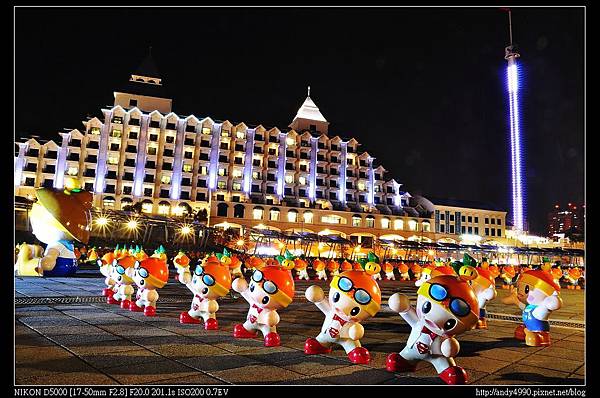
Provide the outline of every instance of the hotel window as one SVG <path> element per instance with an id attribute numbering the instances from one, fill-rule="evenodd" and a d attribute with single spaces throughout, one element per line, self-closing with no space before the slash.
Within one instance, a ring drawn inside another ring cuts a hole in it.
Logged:
<path id="1" fill-rule="evenodd" d="M 72 176 L 76 176 L 78 173 L 78 168 L 76 167 L 69 167 L 67 171 L 67 174 Z"/>
<path id="2" fill-rule="evenodd" d="M 270 215 L 270 220 L 273 221 L 279 221 L 280 213 L 281 212 L 277 209 L 271 209 L 269 213 Z"/>
<path id="3" fill-rule="evenodd" d="M 222 130 L 221 132 L 221 136 L 224 137 L 229 137 L 230 133 L 229 130 Z"/>
<path id="4" fill-rule="evenodd" d="M 487 236 L 488 235 L 490 235 L 489 230 L 489 228 L 485 228 L 484 230 L 484 234 Z"/>
<path id="5" fill-rule="evenodd" d="M 484 220 L 485 224 L 489 224 L 489 219 L 487 216 Z"/>
<path id="6" fill-rule="evenodd" d="M 491 220 L 491 224 L 495 224 L 496 219 L 492 218 Z"/>
<path id="7" fill-rule="evenodd" d="M 137 139 L 138 137 L 138 132 L 134 131 L 130 131 L 128 136 L 130 140 L 131 139 Z"/>
<path id="8" fill-rule="evenodd" d="M 451 222 L 454 222 L 455 220 L 455 216 L 454 214 L 450 214 L 449 217 Z"/>
<path id="9" fill-rule="evenodd" d="M 397 230 L 402 230 L 403 228 L 403 220 L 399 219 L 395 219 L 397 220 L 394 220 L 394 229 Z"/>
<path id="10" fill-rule="evenodd" d="M 450 225 L 449 228 L 449 232 L 450 234 L 454 234 L 455 232 L 455 227 L 454 225 Z M 440 226 L 443 227 L 444 227 L 444 225 Z"/>
<path id="11" fill-rule="evenodd" d="M 501 225 L 502 224 L 501 219 L 497 219 L 497 225 Z"/>
<path id="12" fill-rule="evenodd" d="M 491 236 L 495 236 L 495 233 L 496 231 L 493 227 L 491 230 Z"/>
<path id="13" fill-rule="evenodd" d="M 229 142 L 221 142 L 220 147 L 220 149 L 224 150 L 228 150 L 229 148 Z"/>
<path id="14" fill-rule="evenodd" d="M 149 140 L 155 142 L 158 140 L 158 135 L 156 134 L 150 134 Z"/>
<path id="15" fill-rule="evenodd" d="M 242 170 L 238 169 L 239 168 L 234 168 L 232 174 L 232 175 L 234 178 L 238 178 L 242 177 Z"/>
<path id="16" fill-rule="evenodd" d="M 253 171 L 252 174 L 252 179 L 260 179 L 261 177 L 260 172 L 256 171 Z"/>
<path id="17" fill-rule="evenodd" d="M 185 151 L 185 153 L 184 157 L 187 159 L 193 159 L 193 151 Z"/>
<path id="18" fill-rule="evenodd" d="M 243 158 L 239 157 L 235 157 L 234 159 L 234 163 L 240 165 L 244 164 L 243 163 Z"/>
<path id="19" fill-rule="evenodd" d="M 474 233 L 477 235 L 479 235 L 479 227 L 474 227 Z"/>
<path id="20" fill-rule="evenodd" d="M 466 233 L 466 228 L 465 226 L 461 226 L 461 233 L 464 234 Z"/>
<path id="21" fill-rule="evenodd" d="M 226 189 L 226 183 L 227 185 L 226 181 L 221 180 L 217 182 L 217 187 L 220 189 Z"/>
<path id="22" fill-rule="evenodd" d="M 285 178 L 285 183 L 289 184 L 293 184 L 294 183 L 294 179 L 293 175 L 286 175 Z"/>
<path id="23" fill-rule="evenodd" d="M 357 186 L 359 191 L 365 191 L 366 187 L 364 182 L 358 182 Z"/>
<path id="24" fill-rule="evenodd" d="M 366 227 L 370 228 L 374 228 L 375 220 L 373 216 L 367 216 L 366 219 Z"/>
<path id="25" fill-rule="evenodd" d="M 261 160 L 259 159 L 253 159 L 253 166 L 257 166 L 260 167 L 261 165 Z"/>
<path id="26" fill-rule="evenodd" d="M 90 134 L 95 135 L 100 135 L 101 131 L 102 130 L 98 127 L 92 127 L 90 130 Z"/>
<path id="27" fill-rule="evenodd" d="M 232 190 L 237 191 L 241 191 L 241 183 L 237 182 L 233 182 L 232 185 Z"/>
<path id="28" fill-rule="evenodd" d="M 390 220 L 387 218 L 382 218 L 381 221 L 381 228 L 384 229 L 389 229 L 390 225 Z"/>
<path id="29" fill-rule="evenodd" d="M 119 161 L 117 156 L 109 156 L 106 163 L 114 165 L 118 164 L 118 160 Z"/>
<path id="30" fill-rule="evenodd" d="M 468 216 L 468 222 L 471 223 L 472 221 L 472 216 Z"/>
<path id="31" fill-rule="evenodd" d="M 183 171 L 186 172 L 192 172 L 192 165 L 190 164 L 184 164 L 183 167 Z"/>
<path id="32" fill-rule="evenodd" d="M 442 224 L 438 227 L 440 227 L 440 231 L 441 233 L 445 233 L 445 224 Z"/>
<path id="33" fill-rule="evenodd" d="M 313 213 L 311 212 L 304 212 L 303 214 L 303 218 L 305 223 L 312 224 L 313 222 Z"/>
<path id="34" fill-rule="evenodd" d="M 165 142 L 170 144 L 174 143 L 175 137 L 171 135 L 167 135 L 165 139 Z"/>
<path id="35" fill-rule="evenodd" d="M 161 183 L 164 184 L 169 184 L 171 181 L 171 175 L 169 174 L 162 174 L 161 179 Z"/>
<path id="36" fill-rule="evenodd" d="M 471 234 L 473 233 L 473 229 L 470 225 L 468 228 L 468 233 Z"/>
<path id="37" fill-rule="evenodd" d="M 227 174 L 227 172 L 225 168 L 219 168 L 218 171 L 218 175 L 221 176 L 226 176 Z"/>
<path id="38" fill-rule="evenodd" d="M 326 215 L 328 216 L 324 216 L 321 218 L 321 222 L 331 224 L 341 224 L 341 217 L 336 215 Z"/>
<path id="39" fill-rule="evenodd" d="M 302 171 L 306 172 L 308 168 L 306 164 L 300 164 L 300 171 Z"/>
<path id="40" fill-rule="evenodd" d="M 202 134 L 209 135 L 211 134 L 211 129 L 208 127 L 203 127 L 202 130 Z"/>
<path id="41" fill-rule="evenodd" d="M 111 133 L 111 137 L 120 138 L 121 138 L 122 135 L 122 131 L 119 129 L 112 129 Z"/>
<path id="42" fill-rule="evenodd" d="M 474 220 L 475 223 L 479 223 L 479 220 L 477 216 L 476 217 L 475 215 Z"/>
<path id="43" fill-rule="evenodd" d="M 360 216 L 356 215 L 355 214 L 352 218 L 352 226 L 355 227 L 360 227 L 361 225 L 362 218 Z"/>
<path id="44" fill-rule="evenodd" d="M 198 172 L 199 175 L 207 175 L 207 166 L 200 166 Z"/>
<path id="45" fill-rule="evenodd" d="M 113 151 L 119 151 L 120 145 L 117 143 L 111 143 L 110 146 L 110 150 Z"/>
<path id="46" fill-rule="evenodd" d="M 461 221 L 464 222 L 465 222 L 466 218 L 464 215 L 462 216 L 461 217 Z"/>
<path id="47" fill-rule="evenodd" d="M 501 229 L 497 229 L 497 236 L 500 237 L 501 235 Z"/>
<path id="48" fill-rule="evenodd" d="M 444 213 L 440 213 L 440 220 L 445 220 L 445 214 Z"/>
<path id="49" fill-rule="evenodd" d="M 430 232 L 431 230 L 430 223 L 428 222 L 423 222 L 422 225 L 422 231 L 425 232 Z"/>
<path id="50" fill-rule="evenodd" d="M 142 204 L 142 212 L 147 213 L 151 213 L 153 208 L 153 204 L 151 203 L 146 202 Z"/>
<path id="51" fill-rule="evenodd" d="M 245 133 L 242 131 L 237 131 L 236 134 L 237 139 L 244 139 L 245 137 Z"/>
<path id="52" fill-rule="evenodd" d="M 153 146 L 149 146 L 147 149 L 148 156 L 149 155 L 156 155 L 157 153 L 157 147 Z"/>
<path id="53" fill-rule="evenodd" d="M 277 151 L 276 148 L 269 148 L 268 150 L 268 154 L 271 155 L 276 155 Z"/>
<path id="54" fill-rule="evenodd" d="M 169 204 L 161 203 L 158 207 L 158 213 L 162 215 L 168 215 L 170 211 L 170 206 Z"/>
<path id="55" fill-rule="evenodd" d="M 164 156 L 173 157 L 173 149 L 164 148 L 163 153 Z"/>
<path id="56" fill-rule="evenodd" d="M 293 223 L 297 222 L 298 214 L 299 213 L 295 210 L 289 210 L 287 216 L 288 222 L 292 222 Z"/>
<path id="57" fill-rule="evenodd" d="M 408 222 L 409 230 L 414 231 L 418 230 L 417 229 L 417 226 L 418 224 L 416 220 L 409 220 Z"/>

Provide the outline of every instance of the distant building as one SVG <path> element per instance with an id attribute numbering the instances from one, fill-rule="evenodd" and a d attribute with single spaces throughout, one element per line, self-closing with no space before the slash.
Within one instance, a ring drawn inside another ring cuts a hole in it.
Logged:
<path id="1" fill-rule="evenodd" d="M 166 93 L 154 63 L 148 57 L 124 86 L 114 92 L 114 103 L 101 109 L 102 116 L 82 119 L 82 128 L 60 132 L 56 140 L 44 141 L 32 137 L 16 144 L 14 184 L 17 196 L 33 198 L 35 189 L 41 187 L 63 188 L 65 176 L 75 176 L 81 180 L 85 189 L 94 193 L 94 206 L 99 209 L 121 210 L 139 204 L 143 213 L 177 217 L 206 210 L 210 226 L 243 232 L 251 228 L 264 228 L 287 232 L 304 232 L 339 236 L 369 249 L 377 239 L 432 241 L 441 239 L 461 242 L 461 235 L 480 235 L 483 241 L 504 237 L 506 211 L 475 202 L 439 200 L 431 201 L 401 189 L 402 184 L 393 179 L 385 179 L 386 168 L 376 164 L 370 154 L 361 149 L 358 140 L 331 133 L 329 124 L 309 95 L 287 128 L 248 125 L 242 122 L 219 121 L 206 116 L 179 115 L 172 111 L 172 101 Z"/>
<path id="2" fill-rule="evenodd" d="M 562 208 L 557 204 L 552 211 L 548 213 L 548 230 L 547 232 L 549 237 L 553 237 L 557 234 L 574 235 L 584 235 L 585 211 L 585 205 L 578 206 L 568 202 L 567 208 Z"/>

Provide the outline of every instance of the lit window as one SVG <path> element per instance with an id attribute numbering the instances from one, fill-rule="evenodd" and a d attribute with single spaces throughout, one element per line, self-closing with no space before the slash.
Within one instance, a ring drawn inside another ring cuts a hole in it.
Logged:
<path id="1" fill-rule="evenodd" d="M 241 191 L 241 183 L 237 182 L 233 182 L 232 186 L 232 190 L 237 191 Z"/>
<path id="2" fill-rule="evenodd" d="M 293 222 L 291 223 L 297 222 L 297 218 L 298 214 L 296 211 L 289 211 L 287 217 L 288 218 L 288 222 Z"/>
<path id="3" fill-rule="evenodd" d="M 263 209 L 261 208 L 257 208 L 253 209 L 253 218 L 256 220 L 262 220 L 263 216 Z"/>
<path id="4" fill-rule="evenodd" d="M 183 167 L 183 171 L 186 172 L 192 172 L 192 165 L 190 164 L 184 164 Z"/>
<path id="5" fill-rule="evenodd" d="M 394 229 L 397 230 L 402 230 L 403 228 L 403 220 L 399 219 L 395 219 L 397 220 L 394 220 Z"/>
<path id="6" fill-rule="evenodd" d="M 415 231 L 417 227 L 417 221 L 413 220 L 409 220 L 408 223 L 409 228 L 411 231 Z"/>
<path id="7" fill-rule="evenodd" d="M 361 181 L 362 182 L 358 182 L 357 187 L 358 185 L 358 190 L 361 191 L 365 191 L 365 183 Z"/>
<path id="8" fill-rule="evenodd" d="M 221 132 L 221 136 L 225 137 L 229 137 L 230 133 L 229 130 L 222 130 Z"/>
<path id="9" fill-rule="evenodd" d="M 218 181 L 217 186 L 220 189 L 226 189 L 226 181 L 220 180 L 222 181 Z"/>
<path id="10" fill-rule="evenodd" d="M 260 172 L 256 171 L 253 171 L 252 174 L 252 178 L 255 179 L 259 179 L 260 177 Z"/>
<path id="11" fill-rule="evenodd" d="M 244 139 L 245 137 L 245 135 L 243 131 L 239 131 L 236 133 L 236 137 L 239 139 Z"/>
<path id="12" fill-rule="evenodd" d="M 242 177 L 242 170 L 240 169 L 234 168 L 232 174 L 232 175 L 234 178 L 238 178 Z"/>
<path id="13" fill-rule="evenodd" d="M 150 213 L 152 212 L 153 204 L 151 203 L 143 203 L 142 206 L 142 212 L 146 213 Z"/>
<path id="14" fill-rule="evenodd" d="M 289 136 L 286 140 L 286 144 L 289 146 L 295 145 L 296 142 L 294 138 L 290 137 Z"/>
<path id="15" fill-rule="evenodd" d="M 158 208 L 158 213 L 162 215 L 168 215 L 170 211 L 170 206 L 166 204 L 160 204 Z"/>
<path id="16" fill-rule="evenodd" d="M 225 176 L 226 174 L 226 169 L 224 168 L 219 168 L 218 171 L 218 175 L 221 176 Z"/>
<path id="17" fill-rule="evenodd" d="M 271 209 L 273 210 L 270 210 L 270 220 L 273 221 L 279 221 L 280 211 L 275 209 Z"/>
<path id="18" fill-rule="evenodd" d="M 375 220 L 374 217 L 370 216 L 366 218 L 366 227 L 371 228 L 375 227 L 374 226 L 374 224 Z"/>
<path id="19" fill-rule="evenodd" d="M 298 179 L 299 184 L 302 185 L 306 185 L 306 177 L 302 176 L 301 175 Z"/>
<path id="20" fill-rule="evenodd" d="M 76 167 L 69 167 L 67 171 L 67 174 L 72 176 L 76 176 L 78 173 L 78 168 Z"/>
<path id="21" fill-rule="evenodd" d="M 90 134 L 95 135 L 100 135 L 101 131 L 102 130 L 98 127 L 92 127 L 90 131 Z"/>
<path id="22" fill-rule="evenodd" d="M 112 198 L 105 198 L 103 201 L 103 205 L 106 207 L 114 207 L 115 203 L 115 200 Z"/>
<path id="23" fill-rule="evenodd" d="M 161 177 L 161 183 L 164 184 L 169 184 L 171 180 L 171 175 L 169 174 L 163 174 Z"/>
<path id="24" fill-rule="evenodd" d="M 353 216 L 352 219 L 352 226 L 355 227 L 360 227 L 361 225 L 362 218 L 361 217 Z"/>
<path id="25" fill-rule="evenodd" d="M 382 218 L 381 221 L 381 228 L 384 229 L 389 229 L 390 225 L 390 220 L 387 218 Z"/>
<path id="26" fill-rule="evenodd" d="M 285 178 L 285 182 L 288 184 L 292 184 L 294 181 L 294 179 L 293 175 L 286 175 Z"/>
<path id="27" fill-rule="evenodd" d="M 313 213 L 311 212 L 306 212 L 303 214 L 304 222 L 307 223 L 311 224 L 313 221 Z"/>
<path id="28" fill-rule="evenodd" d="M 174 215 L 179 216 L 183 215 L 183 214 L 185 210 L 183 206 L 175 206 L 174 208 L 173 206 L 172 212 Z"/>
<path id="29" fill-rule="evenodd" d="M 110 164 L 114 165 L 118 164 L 118 157 L 114 156 L 109 156 L 107 162 Z"/>
<path id="30" fill-rule="evenodd" d="M 422 228 L 423 232 L 430 232 L 431 228 L 430 230 L 430 223 L 425 221 L 425 222 L 422 223 Z"/>
<path id="31" fill-rule="evenodd" d="M 205 166 L 201 166 L 199 169 L 199 175 L 207 175 L 207 167 Z"/>
<path id="32" fill-rule="evenodd" d="M 121 138 L 122 134 L 122 131 L 119 129 L 113 129 L 111 133 L 111 136 L 117 138 Z"/>
<path id="33" fill-rule="evenodd" d="M 336 224 L 340 224 L 341 222 L 341 217 L 340 217 L 336 215 L 327 215 L 329 216 L 324 216 L 320 219 L 323 223 Z"/>
<path id="34" fill-rule="evenodd" d="M 202 134 L 209 135 L 211 134 L 211 129 L 208 127 L 203 127 L 202 130 Z"/>

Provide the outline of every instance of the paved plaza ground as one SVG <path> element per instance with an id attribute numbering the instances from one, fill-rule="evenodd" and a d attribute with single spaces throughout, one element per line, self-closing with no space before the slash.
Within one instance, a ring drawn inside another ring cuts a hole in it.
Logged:
<path id="1" fill-rule="evenodd" d="M 242 299 L 222 299 L 218 313 L 219 331 L 206 331 L 197 325 L 181 325 L 178 320 L 179 312 L 189 309 L 192 294 L 182 285 L 173 281 L 160 291 L 157 316 L 152 318 L 107 304 L 100 296 L 104 278 L 95 270 L 83 270 L 74 278 L 15 278 L 15 360 L 16 384 L 407 384 L 443 384 L 429 363 L 420 363 L 414 373 L 390 373 L 385 370 L 386 354 L 400 351 L 404 346 L 410 330 L 406 323 L 387 308 L 387 298 L 398 290 L 415 298 L 416 290 L 412 282 L 382 281 L 383 309 L 365 324 L 365 337 L 361 341 L 371 353 L 373 360 L 369 365 L 355 365 L 349 362 L 342 348 L 336 348 L 331 354 L 307 356 L 303 353 L 304 340 L 318 335 L 323 319 L 322 313 L 303 297 L 306 286 L 316 283 L 328 290 L 325 282 L 306 281 L 296 282 L 296 298 L 288 308 L 280 312 L 281 322 L 278 326 L 282 347 L 265 348 L 262 339 L 233 339 L 232 334 L 233 325 L 244 320 L 249 305 Z M 468 371 L 471 383 L 478 385 L 497 384 L 523 384 L 580 385 L 585 382 L 584 311 L 584 291 L 562 290 L 564 306 L 551 317 L 559 323 L 551 328 L 553 344 L 546 348 L 528 347 L 512 338 L 519 310 L 499 302 L 508 291 L 499 289 L 499 297 L 488 306 L 490 330 L 474 330 L 458 337 L 462 347 L 456 362 Z"/>

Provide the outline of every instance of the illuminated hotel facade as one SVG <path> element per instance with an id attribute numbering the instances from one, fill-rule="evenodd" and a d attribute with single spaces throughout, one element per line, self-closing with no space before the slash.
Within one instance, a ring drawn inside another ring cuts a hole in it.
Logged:
<path id="1" fill-rule="evenodd" d="M 401 183 L 383 178 L 386 171 L 369 153 L 360 150 L 357 139 L 330 134 L 328 124 L 309 94 L 287 129 L 215 120 L 209 117 L 182 116 L 172 112 L 172 100 L 164 94 L 161 80 L 151 59 L 147 58 L 122 90 L 114 92 L 114 105 L 102 109 L 102 116 L 85 119 L 82 128 L 61 132 L 57 141 L 42 142 L 33 138 L 17 143 L 15 158 L 15 195 L 32 198 L 35 189 L 43 186 L 63 188 L 65 176 L 79 177 L 85 189 L 94 193 L 94 206 L 100 209 L 120 210 L 141 202 L 141 212 L 169 216 L 181 216 L 206 210 L 210 226 L 239 229 L 242 234 L 249 227 L 342 236 L 368 249 L 375 239 L 460 242 L 460 235 L 481 235 L 483 240 L 504 237 L 506 212 L 497 209 L 465 208 L 434 202 L 401 190 Z M 484 226 L 488 218 L 499 224 Z"/>

